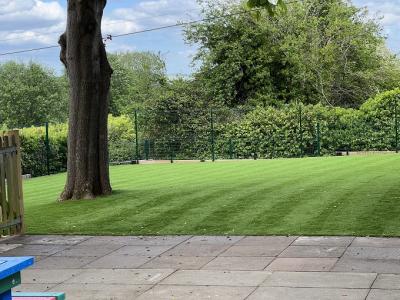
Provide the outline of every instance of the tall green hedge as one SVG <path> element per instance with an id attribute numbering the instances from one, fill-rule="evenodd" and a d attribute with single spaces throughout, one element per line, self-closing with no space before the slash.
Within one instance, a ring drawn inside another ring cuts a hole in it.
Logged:
<path id="1" fill-rule="evenodd" d="M 211 118 L 210 109 L 202 111 L 177 110 L 172 113 L 161 110 L 155 118 L 154 112 L 140 115 L 139 134 L 140 156 L 144 158 L 146 140 L 150 150 L 150 158 L 167 159 L 172 155 L 177 159 L 211 159 L 211 140 L 215 141 L 215 153 L 217 159 L 230 158 L 269 158 L 311 156 L 317 154 L 319 147 L 321 155 L 334 155 L 336 151 L 383 151 L 396 149 L 395 120 L 396 110 L 400 117 L 400 88 L 382 93 L 364 103 L 360 109 L 349 109 L 316 105 L 291 104 L 283 107 L 260 107 L 248 112 L 223 109 L 215 110 L 213 116 L 214 135 L 211 134 Z M 135 158 L 135 141 L 134 122 L 127 116 L 115 117 L 109 116 L 109 135 L 110 161 L 115 162 L 128 161 Z M 24 172 L 39 176 L 47 173 L 46 162 L 45 131 L 44 127 L 33 127 L 22 130 L 22 155 Z M 67 126 L 64 124 L 50 125 L 50 173 L 65 171 L 67 152 Z"/>
<path id="2" fill-rule="evenodd" d="M 319 141 L 321 155 L 331 155 L 338 151 L 384 151 L 396 149 L 395 121 L 397 105 L 398 119 L 400 124 L 400 89 L 382 93 L 364 103 L 360 110 L 314 105 L 290 105 L 279 108 L 258 108 L 250 112 L 242 119 L 232 123 L 221 125 L 219 129 L 218 148 L 220 157 L 227 157 L 229 151 L 233 151 L 235 156 L 241 158 L 256 157 L 265 158 L 288 157 L 298 157 L 302 155 L 315 155 L 318 151 L 318 139 Z M 318 124 L 320 129 L 318 134 Z"/>
<path id="3" fill-rule="evenodd" d="M 25 174 L 31 174 L 35 176 L 47 175 L 47 159 L 45 137 L 45 127 L 30 127 L 21 130 L 22 167 Z M 110 155 L 110 161 L 121 161 L 134 159 L 134 131 L 131 119 L 126 116 L 115 117 L 109 116 L 109 133 Z M 67 159 L 67 133 L 68 129 L 66 124 L 50 124 L 49 129 L 49 161 L 50 173 L 56 173 L 66 171 Z"/>

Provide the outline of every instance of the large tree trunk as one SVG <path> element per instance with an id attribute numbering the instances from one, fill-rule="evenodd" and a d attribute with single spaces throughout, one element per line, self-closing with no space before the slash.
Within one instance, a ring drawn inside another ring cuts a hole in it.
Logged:
<path id="1" fill-rule="evenodd" d="M 68 12 L 66 32 L 60 38 L 61 51 L 60 58 L 66 67 L 70 85 L 70 94 L 69 117 L 67 180 L 64 190 L 60 197 L 61 201 L 71 199 L 91 199 L 101 195 L 111 194 L 111 187 L 109 179 L 108 158 L 107 123 L 109 100 L 109 92 L 112 70 L 107 59 L 101 31 L 101 22 L 106 0 L 68 0 Z"/>

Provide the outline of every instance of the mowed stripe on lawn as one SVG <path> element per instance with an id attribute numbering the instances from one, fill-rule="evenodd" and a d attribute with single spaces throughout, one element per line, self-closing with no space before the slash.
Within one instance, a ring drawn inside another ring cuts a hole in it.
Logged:
<path id="1" fill-rule="evenodd" d="M 367 156 L 290 159 L 172 164 L 133 165 L 111 167 L 111 175 L 114 191 L 112 196 L 95 200 L 73 201 L 62 203 L 56 201 L 65 181 L 65 174 L 36 178 L 24 182 L 27 229 L 28 233 L 89 234 L 245 234 L 264 235 L 268 234 L 349 235 L 400 235 L 400 155 L 373 155 Z"/>

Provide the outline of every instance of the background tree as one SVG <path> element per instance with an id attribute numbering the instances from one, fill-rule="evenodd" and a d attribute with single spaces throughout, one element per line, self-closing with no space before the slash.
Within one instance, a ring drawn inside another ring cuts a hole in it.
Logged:
<path id="1" fill-rule="evenodd" d="M 61 201 L 71 199 L 89 199 L 102 195 L 108 195 L 112 191 L 109 178 L 107 131 L 107 120 L 109 108 L 109 92 L 112 70 L 108 62 L 101 31 L 101 23 L 104 10 L 107 0 L 68 0 L 66 32 L 60 38 L 59 43 L 61 47 L 60 59 L 66 67 L 70 86 L 68 149 L 67 180 L 64 190 L 60 197 Z"/>
<path id="2" fill-rule="evenodd" d="M 286 9 L 286 4 L 284 0 L 271 1 L 269 0 L 247 0 L 247 2 L 246 3 L 249 8 L 263 8 L 267 9 L 267 10 L 270 15 L 274 15 L 275 14 L 277 9 L 280 8 Z"/>
<path id="3" fill-rule="evenodd" d="M 160 55 L 150 52 L 125 52 L 125 53 L 108 54 L 111 65 L 114 71 L 111 82 L 111 95 L 110 112 L 115 116 L 123 114 L 127 114 L 131 115 L 135 109 L 151 106 L 154 101 L 160 97 L 167 84 L 167 79 L 165 62 Z"/>
<path id="4" fill-rule="evenodd" d="M 373 20 L 366 17 L 366 11 L 350 5 L 347 1 L 337 0 L 324 1 L 318 0 L 307 0 L 288 4 L 284 17 L 271 17 L 268 13 L 261 11 L 259 18 L 254 18 L 249 14 L 242 13 L 226 18 L 214 18 L 229 13 L 243 12 L 242 5 L 232 5 L 225 7 L 208 3 L 204 11 L 208 21 L 190 26 L 186 32 L 188 42 L 199 44 L 200 48 L 195 58 L 201 62 L 200 70 L 195 76 L 204 83 L 210 97 L 229 106 L 248 105 L 252 106 L 288 103 L 292 101 L 302 101 L 306 103 L 322 103 L 326 105 L 333 105 L 357 107 L 364 101 L 378 92 L 396 87 L 400 81 L 400 71 L 397 58 L 385 48 L 380 26 Z"/>
<path id="5" fill-rule="evenodd" d="M 67 90 L 65 78 L 57 76 L 53 71 L 33 62 L 26 64 L 14 62 L 13 61 L 0 65 L 0 124 L 8 128 L 17 128 L 28 127 L 34 125 L 41 125 L 47 122 L 64 122 L 67 118 Z"/>

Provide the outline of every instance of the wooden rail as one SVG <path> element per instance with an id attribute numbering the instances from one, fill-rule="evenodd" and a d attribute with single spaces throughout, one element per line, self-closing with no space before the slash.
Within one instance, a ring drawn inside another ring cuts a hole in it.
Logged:
<path id="1" fill-rule="evenodd" d="M 23 219 L 24 213 L 23 200 L 22 177 L 21 161 L 20 140 L 18 131 L 12 131 L 0 133 L 0 235 L 11 235 L 23 233 L 24 229 L 24 224 Z"/>

